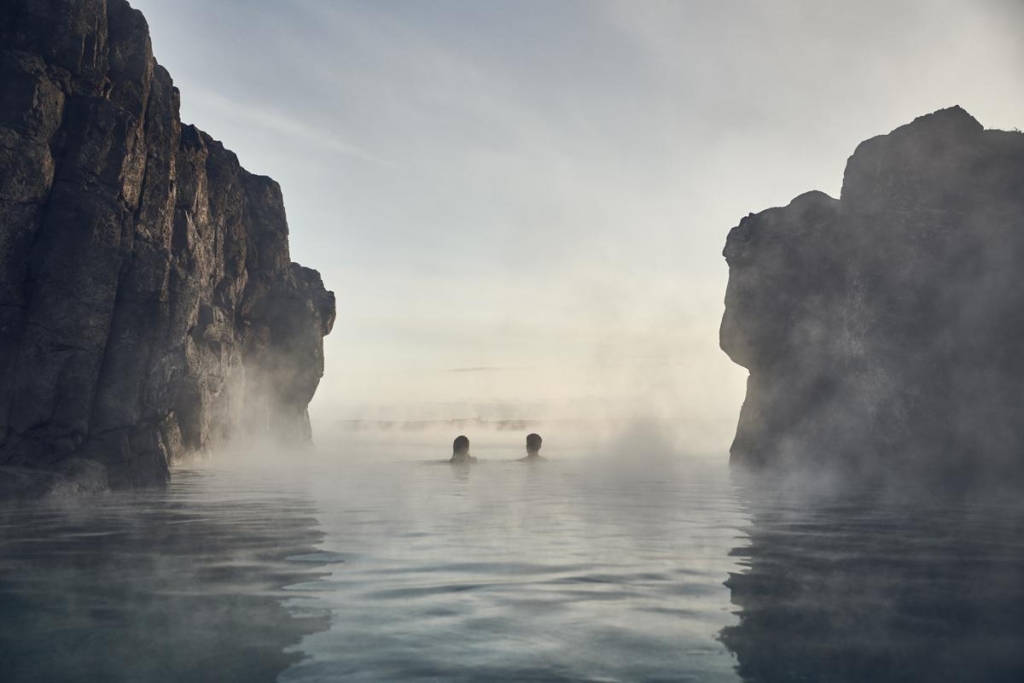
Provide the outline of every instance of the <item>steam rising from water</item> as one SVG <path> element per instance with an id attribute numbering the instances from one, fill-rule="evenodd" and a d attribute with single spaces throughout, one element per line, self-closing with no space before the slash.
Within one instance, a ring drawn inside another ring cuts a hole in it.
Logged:
<path id="1" fill-rule="evenodd" d="M 265 465 L 212 463 L 199 469 L 178 469 L 170 489 L 0 509 L 0 678 L 15 683 L 40 680 L 171 681 L 403 681 L 784 680 L 797 670 L 810 680 L 930 682 L 950 672 L 1015 683 L 1024 664 L 1022 513 L 1020 506 L 881 503 L 872 493 L 810 497 L 765 478 L 730 477 L 721 458 L 641 457 L 676 452 L 671 435 L 645 424 L 602 452 L 569 448 L 556 437 L 549 462 L 536 465 L 501 461 L 507 446 L 482 440 L 476 454 L 490 459 L 470 468 L 422 459 L 432 449 L 415 444 L 380 446 L 348 441 L 349 456 L 277 452 Z"/>

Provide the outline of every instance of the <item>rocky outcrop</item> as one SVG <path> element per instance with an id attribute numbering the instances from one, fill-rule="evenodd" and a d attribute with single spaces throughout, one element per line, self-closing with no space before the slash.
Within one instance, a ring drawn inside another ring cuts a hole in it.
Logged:
<path id="1" fill-rule="evenodd" d="M 818 193 L 803 194 L 787 206 L 748 216 L 730 232 L 724 252 L 730 271 L 720 345 L 735 362 L 751 370 L 732 453 L 732 462 L 750 465 L 827 463 L 847 472 L 929 474 L 947 481 L 968 481 L 980 475 L 1017 479 L 1024 468 L 1024 232 L 1024 133 L 986 130 L 963 109 L 956 107 L 924 116 L 888 134 L 863 142 L 848 161 L 840 200 Z"/>
<path id="2" fill-rule="evenodd" d="M 154 61 L 145 18 L 123 0 L 4 0 L 0 10 L 0 467 L 54 472 L 96 468 L 68 463 L 83 460 L 101 463 L 115 488 L 165 482 L 169 463 L 185 454 L 202 452 L 241 434 L 310 439 L 306 408 L 323 373 L 323 338 L 334 324 L 334 300 L 317 273 L 290 262 L 286 219 L 280 188 L 273 180 L 246 172 L 232 153 L 200 130 L 179 122 L 179 94 L 167 72 Z"/>

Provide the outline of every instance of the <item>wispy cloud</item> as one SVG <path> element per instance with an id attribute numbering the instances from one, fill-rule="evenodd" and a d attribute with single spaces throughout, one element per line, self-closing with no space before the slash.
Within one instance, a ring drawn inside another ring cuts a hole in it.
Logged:
<path id="1" fill-rule="evenodd" d="M 339 296 L 339 323 L 326 342 L 328 372 L 317 395 L 326 415 L 339 403 L 427 403 L 440 399 L 560 402 L 575 409 L 580 395 L 630 397 L 642 390 L 685 414 L 734 417 L 747 376 L 716 348 L 727 272 L 721 251 L 727 229 L 748 212 L 782 204 L 811 187 L 838 193 L 845 159 L 856 144 L 929 110 L 958 101 L 990 127 L 1019 127 L 1024 104 L 1021 0 L 978 0 L 972 3 L 903 2 L 819 3 L 796 0 L 692 3 L 669 0 L 578 0 L 490 3 L 461 0 L 220 0 L 133 0 L 152 20 L 155 52 L 176 78 L 187 115 L 285 188 L 295 259 L 316 267 Z"/>
<path id="2" fill-rule="evenodd" d="M 288 114 L 263 105 L 256 105 L 246 102 L 235 101 L 221 94 L 193 87 L 189 89 L 188 96 L 190 105 L 212 111 L 227 120 L 239 123 L 287 138 L 292 141 L 319 150 L 328 150 L 338 154 L 349 156 L 374 165 L 392 168 L 397 167 L 393 162 L 347 141 L 336 134 L 308 124 Z"/>

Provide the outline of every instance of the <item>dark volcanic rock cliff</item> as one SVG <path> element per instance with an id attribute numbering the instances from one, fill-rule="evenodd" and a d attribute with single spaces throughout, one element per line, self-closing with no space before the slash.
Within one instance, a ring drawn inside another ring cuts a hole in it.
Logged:
<path id="1" fill-rule="evenodd" d="M 1018 477 L 1024 469 L 1024 153 L 1024 133 L 987 130 L 957 106 L 925 116 L 888 134 L 863 142 L 849 160 L 839 201 L 818 192 L 801 195 L 788 206 L 749 216 L 730 232 L 724 254 L 731 269 L 720 343 L 734 361 L 750 370 L 748 389 L 732 451 L 732 462 L 751 465 L 827 463 L 848 471 L 928 473 L 946 480 L 968 481 L 975 476 Z"/>
<path id="2" fill-rule="evenodd" d="M 267 434 L 309 440 L 307 408 L 323 372 L 323 338 L 334 324 L 334 299 L 316 272 L 290 262 L 287 225 L 280 187 L 272 180 L 245 172 L 233 154 L 204 133 L 179 121 L 177 92 L 168 73 L 154 61 L 145 18 L 122 0 L 1 0 L 0 9 L 0 461 L 9 481 L 48 482 L 38 471 L 88 473 L 94 482 L 130 487 L 166 481 L 169 462 L 182 455 L 202 451 L 239 434 Z"/>

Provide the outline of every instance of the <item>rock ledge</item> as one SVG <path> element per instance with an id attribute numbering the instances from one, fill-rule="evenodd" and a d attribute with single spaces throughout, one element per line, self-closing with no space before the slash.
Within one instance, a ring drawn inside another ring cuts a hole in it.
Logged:
<path id="1" fill-rule="evenodd" d="M 0 468 L 38 481 L 72 468 L 93 486 L 104 477 L 86 462 L 99 463 L 113 488 L 165 483 L 170 462 L 247 434 L 309 441 L 307 406 L 323 373 L 323 339 L 334 323 L 335 303 L 316 272 L 290 262 L 288 230 L 280 188 L 274 181 L 244 171 L 234 154 L 200 130 L 180 123 L 178 90 L 153 57 L 146 20 L 124 0 L 11 0 L 0 7 L 0 302 Z"/>

